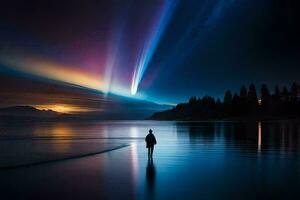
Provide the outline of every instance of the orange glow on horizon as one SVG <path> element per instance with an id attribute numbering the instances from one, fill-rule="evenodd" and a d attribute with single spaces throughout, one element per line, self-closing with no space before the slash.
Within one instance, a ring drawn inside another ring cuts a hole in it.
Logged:
<path id="1" fill-rule="evenodd" d="M 56 112 L 69 114 L 74 113 L 87 112 L 96 111 L 96 110 L 85 108 L 77 106 L 65 104 L 51 104 L 47 105 L 34 105 L 35 108 L 41 110 L 51 110 Z"/>

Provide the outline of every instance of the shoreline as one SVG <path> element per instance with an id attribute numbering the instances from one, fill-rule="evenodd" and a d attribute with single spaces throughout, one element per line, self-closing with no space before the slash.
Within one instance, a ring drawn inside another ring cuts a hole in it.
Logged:
<path id="1" fill-rule="evenodd" d="M 300 117 L 262 117 L 263 118 L 255 117 L 234 117 L 230 118 L 212 118 L 194 119 L 151 119 L 151 118 L 146 120 L 155 121 L 173 121 L 192 122 L 210 122 L 214 121 L 227 122 L 235 122 L 254 121 L 299 121 L 300 119 Z"/>
<path id="2" fill-rule="evenodd" d="M 6 166 L 2 167 L 0 165 L 0 170 L 10 170 L 22 168 L 25 168 L 34 166 L 47 164 L 52 163 L 60 162 L 69 160 L 78 159 L 90 156 L 92 156 L 109 152 L 127 147 L 131 146 L 129 145 L 131 144 L 125 144 L 123 145 L 96 152 L 93 152 L 80 155 L 71 156 L 63 158 L 59 158 L 50 160 L 40 161 L 28 163 L 17 165 Z"/>

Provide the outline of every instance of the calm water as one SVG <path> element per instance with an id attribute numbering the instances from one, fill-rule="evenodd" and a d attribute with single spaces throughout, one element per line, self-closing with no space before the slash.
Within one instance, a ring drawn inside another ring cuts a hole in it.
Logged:
<path id="1" fill-rule="evenodd" d="M 44 196 L 51 198 L 63 197 L 70 192 L 68 197 L 83 199 L 87 197 L 91 198 L 114 199 L 122 197 L 126 199 L 264 199 L 299 199 L 300 171 L 300 121 L 246 122 L 173 122 L 139 121 L 120 121 L 98 122 L 64 122 L 56 123 L 52 122 L 19 124 L 2 123 L 0 129 L 0 168 L 15 167 L 35 163 L 78 157 L 81 158 L 34 166 L 0 170 L 1 179 L 0 183 L 1 193 L 15 198 L 26 197 L 31 198 Z M 153 129 L 158 142 L 155 148 L 153 164 L 147 161 L 144 138 L 149 128 Z M 94 156 L 80 157 L 92 153 L 103 152 L 107 150 L 114 150 Z M 65 174 L 58 180 L 55 175 L 62 172 Z M 74 182 L 74 178 L 80 179 L 80 183 Z M 11 195 L 17 189 L 18 194 Z M 73 196 L 75 190 L 77 195 Z"/>

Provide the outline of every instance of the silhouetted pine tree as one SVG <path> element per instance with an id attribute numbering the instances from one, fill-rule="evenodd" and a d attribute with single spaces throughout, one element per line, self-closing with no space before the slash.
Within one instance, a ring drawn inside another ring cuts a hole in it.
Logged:
<path id="1" fill-rule="evenodd" d="M 216 115 L 220 117 L 224 112 L 223 106 L 221 101 L 220 98 L 217 98 L 215 106 L 215 113 L 218 114 Z"/>
<path id="2" fill-rule="evenodd" d="M 294 82 L 291 87 L 290 92 L 291 98 L 291 102 L 295 102 L 294 103 L 297 101 L 298 89 L 299 87 L 297 83 L 295 82 Z"/>
<path id="3" fill-rule="evenodd" d="M 288 106 L 289 102 L 289 92 L 286 86 L 284 86 L 280 96 L 281 104 L 281 111 L 280 115 L 286 115 L 288 110 L 289 104 Z"/>
<path id="4" fill-rule="evenodd" d="M 258 102 L 256 89 L 254 84 L 251 84 L 249 87 L 247 102 L 248 100 L 248 108 L 250 109 L 249 112 L 251 114 L 256 114 L 258 109 Z"/>
<path id="5" fill-rule="evenodd" d="M 291 87 L 290 92 L 290 101 L 289 108 L 290 114 L 294 115 L 298 113 L 300 111 L 299 107 L 298 103 L 299 104 L 298 100 L 299 86 L 296 82 L 294 82 Z"/>
<path id="6" fill-rule="evenodd" d="M 271 96 L 266 84 L 263 84 L 261 87 L 261 103 L 260 107 L 262 112 L 262 114 L 266 115 L 266 114 L 270 113 L 271 109 Z"/>
<path id="7" fill-rule="evenodd" d="M 232 112 L 232 102 L 233 98 L 232 94 L 230 90 L 227 90 L 225 93 L 223 102 L 224 106 L 223 105 L 225 114 L 230 115 Z"/>
<path id="8" fill-rule="evenodd" d="M 280 96 L 281 96 L 281 100 L 283 103 L 287 103 L 289 100 L 289 94 L 288 90 L 286 86 L 284 86 Z"/>
<path id="9" fill-rule="evenodd" d="M 243 85 L 240 90 L 239 103 L 238 101 L 236 105 L 235 105 L 239 111 L 240 113 L 244 114 L 248 113 L 249 110 L 247 104 L 247 94 L 248 96 L 247 88 Z"/>
<path id="10" fill-rule="evenodd" d="M 242 114 L 239 108 L 239 106 L 236 106 L 240 104 L 240 98 L 238 94 L 236 92 L 233 96 L 232 103 L 232 112 L 233 116 L 240 116 Z"/>
<path id="11" fill-rule="evenodd" d="M 189 104 L 191 104 L 192 105 L 197 103 L 197 97 L 194 96 L 189 99 Z"/>
<path id="12" fill-rule="evenodd" d="M 280 114 L 281 112 L 282 114 L 282 107 L 281 96 L 281 92 L 278 85 L 276 85 L 275 88 L 274 94 L 272 95 L 271 110 L 270 114 L 275 115 L 275 116 Z"/>

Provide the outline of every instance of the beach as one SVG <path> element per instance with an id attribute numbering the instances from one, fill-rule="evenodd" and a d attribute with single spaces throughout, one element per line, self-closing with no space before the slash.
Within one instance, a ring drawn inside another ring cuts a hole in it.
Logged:
<path id="1" fill-rule="evenodd" d="M 299 127 L 298 123 L 291 124 L 283 122 L 242 124 L 231 122 L 200 122 L 194 123 L 176 122 L 133 121 L 131 122 L 104 122 L 93 124 L 88 124 L 89 129 L 84 128 L 80 130 L 81 137 L 90 138 L 97 135 L 98 139 L 92 139 L 79 140 L 79 136 L 73 131 L 73 140 L 77 138 L 75 147 L 69 144 L 68 152 L 65 148 L 60 147 L 51 158 L 55 158 L 41 164 L 20 165 L 7 169 L 0 169 L 0 177 L 1 199 L 221 199 L 297 199 L 300 195 L 298 188 L 300 182 L 299 159 L 299 140 L 290 141 L 290 137 L 297 138 Z M 158 142 L 154 150 L 153 162 L 149 162 L 143 138 L 147 133 L 149 126 L 153 129 Z M 53 145 L 53 141 L 67 145 L 65 140 L 47 140 L 35 139 L 44 145 L 43 150 L 49 144 Z M 102 152 L 87 155 L 99 149 L 92 146 L 91 142 L 101 147 Z M 104 137 L 100 130 L 108 133 L 105 139 L 99 139 Z M 77 149 L 77 153 L 71 156 L 72 149 Z M 114 136 L 108 132 L 114 133 L 115 139 L 107 139 Z M 82 135 L 82 130 L 90 131 Z M 61 151 L 66 158 L 61 159 Z M 94 132 L 96 126 L 99 132 Z"/>

